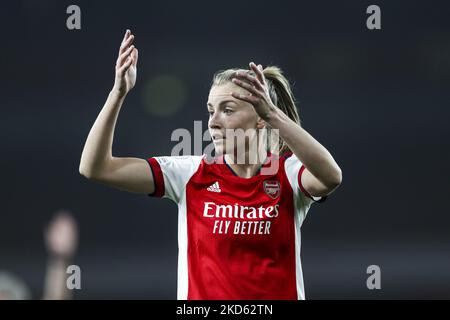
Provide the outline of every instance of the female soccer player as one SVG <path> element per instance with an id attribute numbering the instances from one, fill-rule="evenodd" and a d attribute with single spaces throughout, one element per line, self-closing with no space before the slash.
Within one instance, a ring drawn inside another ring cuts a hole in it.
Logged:
<path id="1" fill-rule="evenodd" d="M 113 136 L 117 117 L 127 94 L 135 85 L 139 50 L 133 46 L 134 37 L 128 29 L 120 47 L 116 68 L 115 84 L 89 134 L 81 157 L 80 173 L 90 179 L 127 191 L 169 198 L 178 204 L 178 299 L 305 299 L 300 256 L 300 227 L 312 203 L 323 200 L 340 185 L 342 177 L 341 170 L 327 150 L 302 128 L 289 84 L 279 68 L 250 64 L 249 70 L 229 69 L 215 74 L 207 103 L 209 118 L 208 126 L 216 154 L 212 160 L 205 156 L 157 157 L 146 159 L 117 157 L 112 155 Z M 271 150 L 258 133 L 266 128 L 278 133 L 279 150 Z M 236 137 L 230 134 L 240 129 L 249 133 L 242 142 L 234 143 Z M 254 146 L 263 157 L 256 157 L 256 161 L 249 161 Z"/>

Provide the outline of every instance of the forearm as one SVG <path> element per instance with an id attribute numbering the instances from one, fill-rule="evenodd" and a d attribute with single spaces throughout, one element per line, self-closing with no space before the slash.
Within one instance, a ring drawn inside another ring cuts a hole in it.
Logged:
<path id="1" fill-rule="evenodd" d="M 274 129 L 278 129 L 281 139 L 288 145 L 291 150 L 312 174 L 321 182 L 325 185 L 333 187 L 341 183 L 342 175 L 341 170 L 328 150 L 305 130 L 292 120 L 285 114 L 278 109 L 267 121 L 270 126 Z"/>
<path id="2" fill-rule="evenodd" d="M 108 160 L 112 158 L 112 147 L 115 127 L 119 113 L 125 97 L 125 95 L 119 93 L 117 90 L 113 89 L 110 93 L 103 107 L 89 133 L 82 154 L 79 169 L 80 173 L 88 177 L 95 175 Z"/>

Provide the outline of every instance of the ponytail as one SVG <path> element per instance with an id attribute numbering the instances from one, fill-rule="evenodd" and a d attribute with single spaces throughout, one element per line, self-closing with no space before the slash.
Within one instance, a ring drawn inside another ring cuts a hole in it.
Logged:
<path id="1" fill-rule="evenodd" d="M 296 106 L 294 97 L 289 82 L 283 74 L 282 70 L 275 66 L 269 66 L 264 69 L 263 72 L 268 84 L 270 97 L 275 106 L 276 106 L 292 120 L 299 125 L 301 124 L 298 112 Z M 282 155 L 286 153 L 291 151 L 287 145 L 282 139 L 278 137 L 279 141 L 279 155 Z"/>

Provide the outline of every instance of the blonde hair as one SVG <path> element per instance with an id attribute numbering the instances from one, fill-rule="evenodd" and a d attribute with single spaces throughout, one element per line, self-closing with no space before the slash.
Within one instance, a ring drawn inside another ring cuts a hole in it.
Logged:
<path id="1" fill-rule="evenodd" d="M 267 66 L 263 71 L 268 87 L 270 97 L 275 106 L 276 106 L 292 120 L 301 126 L 301 121 L 297 109 L 294 97 L 289 82 L 283 74 L 282 70 L 276 66 Z M 233 78 L 236 71 L 243 71 L 247 72 L 251 75 L 255 76 L 253 70 L 247 70 L 236 68 L 231 68 L 233 69 L 221 70 L 215 73 L 212 82 L 212 86 L 217 86 L 225 84 L 232 81 Z M 279 150 L 274 150 L 272 151 L 278 151 L 279 156 L 287 152 L 291 151 L 284 141 L 278 137 L 274 137 L 279 139 Z M 270 134 L 269 136 L 274 136 Z"/>

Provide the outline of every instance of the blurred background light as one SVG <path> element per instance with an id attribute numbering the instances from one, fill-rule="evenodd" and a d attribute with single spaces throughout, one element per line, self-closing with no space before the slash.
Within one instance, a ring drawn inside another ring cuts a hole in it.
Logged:
<path id="1" fill-rule="evenodd" d="M 143 106 L 146 113 L 162 117 L 167 117 L 175 114 L 182 109 L 183 106 L 186 101 L 188 89 L 183 80 L 173 75 L 157 75 L 146 82 L 143 86 L 141 93 Z"/>

